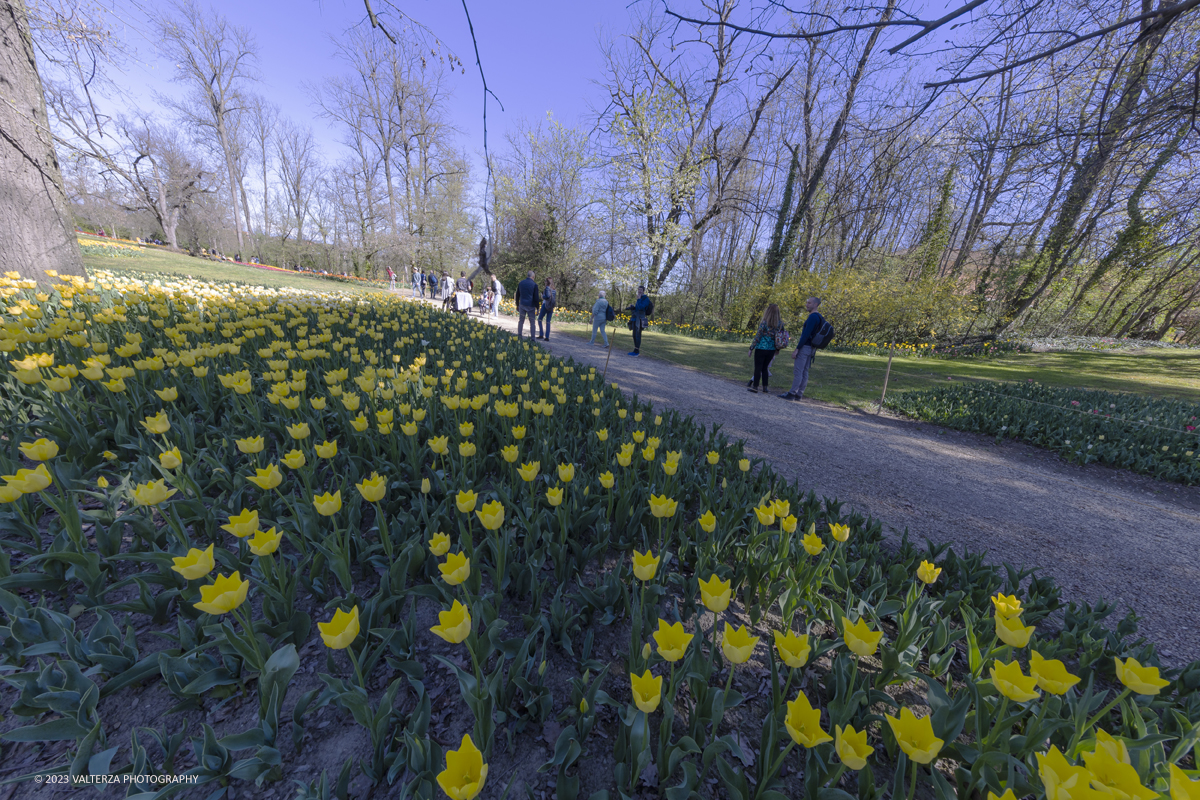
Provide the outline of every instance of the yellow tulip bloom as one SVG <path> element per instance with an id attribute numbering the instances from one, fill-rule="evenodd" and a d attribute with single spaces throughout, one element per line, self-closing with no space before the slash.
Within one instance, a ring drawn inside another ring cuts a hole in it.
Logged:
<path id="1" fill-rule="evenodd" d="M 547 502 L 554 507 L 560 506 L 563 501 L 564 495 L 564 490 L 560 487 L 555 487 L 547 489 L 546 496 Z"/>
<path id="2" fill-rule="evenodd" d="M 464 438 L 470 437 L 474 431 L 474 424 L 470 422 L 464 422 L 459 425 L 460 435 Z"/>
<path id="3" fill-rule="evenodd" d="M 431 491 L 431 483 L 429 478 L 423 478 L 422 481 L 420 490 L 422 494 L 429 494 Z"/>
<path id="4" fill-rule="evenodd" d="M 473 800 L 481 792 L 488 774 L 488 765 L 484 763 L 482 753 L 474 744 L 469 735 L 464 734 L 458 751 L 450 750 L 446 752 L 446 769 L 437 775 L 437 783 L 451 800 Z"/>
<path id="5" fill-rule="evenodd" d="M 1170 778 L 1170 790 L 1171 800 L 1200 800 L 1200 780 L 1190 780 L 1185 772 L 1175 764 L 1169 764 Z"/>
<path id="6" fill-rule="evenodd" d="M 750 459 L 741 459 L 738 463 L 739 469 L 744 473 L 750 470 Z"/>
<path id="7" fill-rule="evenodd" d="M 864 619 L 860 618 L 857 622 L 853 623 L 846 617 L 842 617 L 843 629 L 843 637 L 847 646 L 852 652 L 861 657 L 873 655 L 876 651 L 883 634 L 882 631 L 872 631 Z"/>
<path id="8" fill-rule="evenodd" d="M 851 770 L 861 770 L 866 766 L 867 760 L 874 751 L 873 747 L 868 744 L 866 730 L 858 732 L 852 727 L 848 725 L 844 728 L 840 726 L 835 726 L 835 750 L 842 763 Z"/>
<path id="9" fill-rule="evenodd" d="M 660 496 L 656 496 L 652 494 L 649 501 L 650 509 L 653 516 L 657 518 L 668 518 L 673 517 L 677 509 L 677 501 L 669 498 L 664 495 Z"/>
<path id="10" fill-rule="evenodd" d="M 790 501 L 782 499 L 776 498 L 770 504 L 775 517 L 782 520 L 790 514 Z"/>
<path id="11" fill-rule="evenodd" d="M 723 633 L 721 646 L 723 655 L 733 664 L 742 664 L 750 659 L 759 641 L 759 637 L 751 636 L 744 625 L 735 629 L 726 621 Z"/>
<path id="12" fill-rule="evenodd" d="M 633 560 L 633 571 L 636 578 L 644 582 L 648 582 L 654 578 L 661 556 L 656 557 L 648 550 L 643 554 L 634 549 L 632 558 Z"/>
<path id="13" fill-rule="evenodd" d="M 1004 643 L 1019 649 L 1026 646 L 1035 629 L 1033 626 L 1023 626 L 1019 617 L 1007 617 L 997 616 L 995 619 L 997 635 Z"/>
<path id="14" fill-rule="evenodd" d="M 717 519 L 711 510 L 706 510 L 706 512 L 697 519 L 697 521 L 701 528 L 707 533 L 711 533 L 715 530 L 717 523 Z"/>
<path id="15" fill-rule="evenodd" d="M 365 501 L 371 503 L 378 503 L 384 498 L 388 485 L 387 480 L 373 471 L 370 477 L 355 486 Z"/>
<path id="16" fill-rule="evenodd" d="M 631 453 L 622 452 L 617 454 L 617 461 L 620 467 L 626 467 L 630 466 L 631 462 Z"/>
<path id="17" fill-rule="evenodd" d="M 731 580 L 722 580 L 714 573 L 707 582 L 702 579 L 698 580 L 701 592 L 702 602 L 707 609 L 715 613 L 720 613 L 727 609 L 731 599 Z"/>
<path id="18" fill-rule="evenodd" d="M 1030 664 L 1030 673 L 1036 680 L 1039 688 L 1056 695 L 1062 695 L 1082 680 L 1077 676 L 1073 675 L 1068 672 L 1063 662 L 1059 660 L 1046 660 L 1036 651 L 1031 651 Z"/>
<path id="19" fill-rule="evenodd" d="M 540 469 L 540 462 L 535 461 L 530 463 L 522 464 L 517 470 L 520 477 L 526 482 L 532 482 L 537 476 Z"/>
<path id="20" fill-rule="evenodd" d="M 1016 796 L 1012 789 L 1010 788 L 1005 790 L 1002 794 L 998 796 L 989 790 L 987 795 L 987 800 L 1017 800 Z"/>
<path id="21" fill-rule="evenodd" d="M 809 555 L 815 556 L 820 554 L 825 547 L 823 540 L 815 533 L 815 524 L 813 524 L 801 542 L 804 548 Z"/>
<path id="22" fill-rule="evenodd" d="M 277 487 L 282 483 L 283 477 L 281 472 L 276 464 L 269 464 L 267 468 L 260 468 L 256 469 L 256 475 L 247 477 L 248 481 L 254 484 L 264 491 L 268 491 Z"/>
<path id="23" fill-rule="evenodd" d="M 305 421 L 292 426 L 286 426 L 286 430 L 291 438 L 297 440 L 301 440 L 307 438 L 311 433 L 309 426 Z"/>
<path id="24" fill-rule="evenodd" d="M 1170 685 L 1170 681 L 1161 678 L 1157 667 L 1148 666 L 1144 667 L 1132 657 L 1123 662 L 1118 658 L 1114 658 L 1117 676 L 1121 683 L 1134 692 L 1138 694 L 1151 696 L 1159 694 L 1161 689 Z"/>
<path id="25" fill-rule="evenodd" d="M 508 463 L 515 463 L 519 456 L 519 452 L 516 445 L 507 445 L 501 449 L 501 454 L 504 460 Z"/>
<path id="26" fill-rule="evenodd" d="M 464 490 L 458 492 L 456 496 L 456 506 L 461 513 L 468 514 L 472 512 L 476 506 L 478 496 L 471 490 Z"/>
<path id="27" fill-rule="evenodd" d="M 1115 758 L 1110 749 L 1105 747 L 1097 747 L 1095 751 L 1082 754 L 1086 769 L 1091 773 L 1091 785 L 1102 794 L 1111 796 L 1115 800 L 1156 800 L 1158 793 L 1145 787 L 1141 782 L 1138 772 L 1134 767 Z"/>
<path id="28" fill-rule="evenodd" d="M 615 482 L 614 474 L 610 471 L 606 471 L 598 476 L 599 482 L 604 489 L 611 489 Z"/>
<path id="29" fill-rule="evenodd" d="M 830 527 L 830 531 L 832 538 L 839 542 L 845 542 L 849 539 L 850 529 L 848 525 L 832 524 Z"/>
<path id="30" fill-rule="evenodd" d="M 511 431 L 514 439 L 519 440 L 523 439 L 526 434 L 526 430 L 525 426 L 514 426 Z"/>
<path id="31" fill-rule="evenodd" d="M 315 509 L 319 515 L 328 517 L 340 511 L 342 507 L 342 502 L 340 489 L 331 494 L 327 492 L 321 495 L 318 495 L 313 498 L 313 504 Z"/>
<path id="32" fill-rule="evenodd" d="M 438 532 L 427 542 L 430 552 L 436 557 L 441 557 L 448 551 L 451 545 L 451 541 L 449 536 L 442 532 Z"/>
<path id="33" fill-rule="evenodd" d="M 997 595 L 991 598 L 995 611 L 996 616 L 1008 618 L 1019 617 L 1023 611 L 1021 602 L 1015 595 L 1007 596 L 999 592 Z"/>
<path id="34" fill-rule="evenodd" d="M 497 530 L 503 523 L 505 516 L 505 509 L 502 503 L 498 501 L 493 501 L 483 504 L 483 506 L 475 512 L 485 530 Z"/>
<path id="35" fill-rule="evenodd" d="M 444 640 L 452 644 L 458 644 L 465 640 L 470 634 L 472 629 L 472 620 L 467 608 L 455 599 L 450 610 L 439 612 L 439 624 L 429 630 Z"/>
<path id="36" fill-rule="evenodd" d="M 787 703 L 787 714 L 785 718 L 785 728 L 794 742 L 806 748 L 812 748 L 834 739 L 820 725 L 820 719 L 821 713 L 819 709 L 814 709 L 804 693 L 800 690 L 796 699 Z"/>
<path id="37" fill-rule="evenodd" d="M 156 415 L 146 418 L 141 424 L 147 432 L 154 434 L 163 434 L 170 430 L 171 425 L 164 410 L 160 411 Z"/>
<path id="38" fill-rule="evenodd" d="M 201 601 L 193 604 L 196 609 L 209 614 L 218 615 L 231 612 L 243 603 L 247 596 L 250 581 L 241 579 L 239 570 L 228 576 L 218 575 L 212 584 L 200 587 Z"/>
<path id="39" fill-rule="evenodd" d="M 573 463 L 572 463 L 558 465 L 557 470 L 559 478 L 563 483 L 568 483 L 572 481 L 575 475 L 575 468 Z"/>
<path id="40" fill-rule="evenodd" d="M 448 452 L 448 437 L 444 436 L 440 436 L 438 437 L 431 437 L 427 443 L 433 453 L 440 455 L 446 455 Z"/>
<path id="41" fill-rule="evenodd" d="M 461 584 L 470 577 L 470 560 L 464 553 L 447 554 L 445 561 L 438 565 L 439 569 L 446 583 L 453 586 Z"/>
<path id="42" fill-rule="evenodd" d="M 709 451 L 706 455 L 707 463 L 715 466 L 719 461 L 719 453 L 716 451 Z"/>
<path id="43" fill-rule="evenodd" d="M 229 517 L 229 523 L 220 527 L 228 532 L 239 538 L 245 538 L 257 532 L 259 524 L 259 519 L 257 510 L 252 511 L 244 508 L 240 513 Z"/>
<path id="44" fill-rule="evenodd" d="M 284 465 L 293 470 L 301 468 L 306 465 L 306 457 L 300 450 L 292 450 L 284 456 L 281 460 Z"/>
<path id="45" fill-rule="evenodd" d="M 274 553 L 278 548 L 281 542 L 282 536 L 282 532 L 273 527 L 265 531 L 260 530 L 254 533 L 248 543 L 249 548 L 255 556 L 265 556 Z"/>
<path id="46" fill-rule="evenodd" d="M 200 550 L 195 548 L 189 549 L 183 557 L 174 557 L 172 569 L 188 580 L 198 579 L 210 573 L 215 566 L 214 553 L 214 545 L 210 544 L 206 550 Z"/>
<path id="47" fill-rule="evenodd" d="M 1035 677 L 1028 677 L 1023 674 L 1020 663 L 1015 661 L 1006 664 L 997 660 L 990 669 L 993 685 L 1001 694 L 1014 702 L 1023 703 L 1035 699 L 1040 696 L 1036 687 L 1037 681 Z"/>
<path id="48" fill-rule="evenodd" d="M 764 526 L 769 526 L 774 524 L 775 520 L 775 514 L 772 505 L 766 503 L 766 505 L 754 507 L 753 510 L 760 524 Z"/>
<path id="49" fill-rule="evenodd" d="M 930 764 L 945 743 L 934 735 L 931 717 L 926 717 L 918 719 L 908 707 L 902 707 L 899 718 L 888 715 L 884 715 L 902 751 L 914 762 L 920 764 Z"/>
<path id="50" fill-rule="evenodd" d="M 361 412 L 358 416 L 351 420 L 351 426 L 358 432 L 364 432 L 369 426 L 369 422 L 365 416 Z"/>
<path id="51" fill-rule="evenodd" d="M 933 563 L 923 560 L 919 566 L 917 572 L 917 578 L 927 585 L 933 584 L 938 578 L 943 569 L 936 567 Z"/>
<path id="52" fill-rule="evenodd" d="M 326 398 L 315 396 L 310 399 L 310 405 L 315 410 L 323 410 L 326 408 L 327 402 Z"/>
<path id="53" fill-rule="evenodd" d="M 793 515 L 789 515 L 779 518 L 780 527 L 782 531 L 789 534 L 794 533 L 798 524 L 798 519 Z"/>
<path id="54" fill-rule="evenodd" d="M 322 640 L 327 647 L 337 650 L 344 649 L 351 645 L 360 632 L 359 610 L 356 604 L 349 613 L 338 608 L 330 622 L 318 622 L 318 627 Z"/>
<path id="55" fill-rule="evenodd" d="M 135 503 L 140 506 L 154 507 L 164 502 L 178 492 L 174 489 L 168 489 L 164 478 L 160 480 L 144 483 L 135 487 L 133 491 Z"/>
<path id="56" fill-rule="evenodd" d="M 338 449 L 337 440 L 332 441 L 325 441 L 321 444 L 315 446 L 315 450 L 316 454 L 319 458 L 328 460 L 336 456 Z"/>
<path id="57" fill-rule="evenodd" d="M 1088 787 L 1092 777 L 1085 768 L 1072 765 L 1055 745 L 1046 753 L 1038 753 L 1039 775 L 1044 787 L 1047 800 L 1078 800 L 1083 797 L 1092 800 L 1098 797 L 1098 793 Z"/>
<path id="58" fill-rule="evenodd" d="M 609 437 L 608 429 L 604 429 L 600 429 L 596 431 L 597 438 L 601 442 L 605 442 Z"/>
<path id="59" fill-rule="evenodd" d="M 650 670 L 646 670 L 642 676 L 630 673 L 631 685 L 634 702 L 638 709 L 648 714 L 656 710 L 661 701 L 661 697 L 663 678 L 659 676 L 653 676 Z"/>
<path id="60" fill-rule="evenodd" d="M 19 451 L 32 461 L 42 462 L 53 458 L 59 453 L 59 446 L 54 442 L 46 438 L 40 438 L 31 443 L 25 441 L 19 445 Z"/>
<path id="61" fill-rule="evenodd" d="M 681 622 L 677 622 L 669 625 L 665 620 L 659 619 L 658 631 L 653 634 L 660 657 L 669 662 L 676 662 L 683 658 L 690 641 L 694 638 L 693 634 L 686 633 Z"/>
<path id="62" fill-rule="evenodd" d="M 790 668 L 795 669 L 804 667 L 811 653 L 811 644 L 807 635 L 800 636 L 790 631 L 786 632 L 775 630 L 773 633 L 776 649 L 783 663 Z"/>
<path id="63" fill-rule="evenodd" d="M 159 459 L 161 466 L 165 469 L 172 470 L 177 468 L 183 464 L 182 456 L 178 446 L 159 454 Z"/>
<path id="64" fill-rule="evenodd" d="M 255 437 L 236 440 L 237 449 L 244 454 L 255 454 L 261 452 L 265 447 L 264 436 Z"/>

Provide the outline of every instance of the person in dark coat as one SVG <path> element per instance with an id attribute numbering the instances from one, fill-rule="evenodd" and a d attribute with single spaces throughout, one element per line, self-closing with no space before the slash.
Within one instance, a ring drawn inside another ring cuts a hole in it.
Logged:
<path id="1" fill-rule="evenodd" d="M 519 314 L 518 331 L 518 339 L 522 336 L 524 322 L 528 317 L 530 328 L 530 338 L 535 338 L 536 334 L 535 327 L 536 315 L 539 302 L 539 288 L 534 279 L 534 272 L 530 271 L 525 279 L 518 284 L 515 300 Z"/>

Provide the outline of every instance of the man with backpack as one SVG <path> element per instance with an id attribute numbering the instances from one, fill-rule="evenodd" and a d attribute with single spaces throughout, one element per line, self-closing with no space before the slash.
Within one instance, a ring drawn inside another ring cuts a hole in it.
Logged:
<path id="1" fill-rule="evenodd" d="M 805 305 L 808 314 L 794 354 L 794 375 L 791 389 L 780 398 L 797 402 L 802 399 L 808 380 L 808 375 L 816 350 L 825 348 L 833 337 L 833 328 L 817 310 L 821 302 L 819 298 L 809 296 Z"/>
<path id="2" fill-rule="evenodd" d="M 515 299 L 519 316 L 517 336 L 521 338 L 525 321 L 528 317 L 530 328 L 530 338 L 535 338 L 535 323 L 537 307 L 539 303 L 539 292 L 537 284 L 534 279 L 534 271 L 529 271 L 526 278 L 520 282 L 517 287 Z"/>
<path id="3" fill-rule="evenodd" d="M 550 326 L 556 302 L 556 292 L 552 286 L 552 278 L 547 278 L 545 286 L 542 292 L 542 299 L 541 308 L 538 317 L 538 338 L 544 341 L 549 341 Z M 545 321 L 545 327 L 543 332 L 542 323 L 543 318 Z"/>
<path id="4" fill-rule="evenodd" d="M 634 350 L 627 354 L 632 357 L 639 357 L 642 332 L 648 325 L 649 317 L 653 314 L 654 304 L 646 294 L 644 285 L 637 288 L 638 296 L 634 304 L 625 308 L 632 313 L 630 324 L 634 343 Z"/>

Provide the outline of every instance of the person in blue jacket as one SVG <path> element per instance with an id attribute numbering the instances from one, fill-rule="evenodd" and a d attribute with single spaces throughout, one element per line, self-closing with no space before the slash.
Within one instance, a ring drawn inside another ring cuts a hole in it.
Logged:
<path id="1" fill-rule="evenodd" d="M 532 339 L 536 337 L 535 325 L 537 310 L 540 299 L 538 286 L 534 279 L 534 272 L 530 271 L 525 279 L 518 284 L 515 299 L 516 305 L 519 313 L 518 332 L 518 338 L 521 337 L 526 318 L 528 318 L 530 327 L 530 338 Z"/>
<path id="2" fill-rule="evenodd" d="M 653 303 L 645 293 L 645 287 L 640 285 L 637 289 L 638 295 L 634 304 L 625 309 L 633 314 L 630 323 L 634 344 L 634 350 L 627 354 L 632 357 L 639 357 L 642 332 L 648 325 L 648 320 L 653 308 Z"/>
<path id="3" fill-rule="evenodd" d="M 824 318 L 817 311 L 821 301 L 815 297 L 809 297 L 806 301 L 806 309 L 809 313 L 806 319 L 793 356 L 794 362 L 794 373 L 792 387 L 787 393 L 778 396 L 782 399 L 797 401 L 802 399 L 808 380 L 809 369 L 814 358 L 816 349 L 812 344 L 813 337 L 820 329 L 824 322 Z"/>

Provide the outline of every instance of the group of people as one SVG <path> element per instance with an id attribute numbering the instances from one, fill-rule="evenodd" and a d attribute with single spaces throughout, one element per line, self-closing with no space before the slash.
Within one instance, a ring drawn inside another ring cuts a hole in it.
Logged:
<path id="1" fill-rule="evenodd" d="M 772 303 L 765 310 L 749 349 L 749 354 L 754 358 L 753 377 L 747 384 L 748 391 L 758 394 L 760 383 L 762 394 L 769 394 L 770 365 L 779 351 L 787 347 L 791 338 L 783 322 L 781 313 L 777 304 Z M 805 301 L 808 314 L 792 355 L 794 362 L 791 388 L 785 393 L 778 395 L 781 399 L 796 401 L 802 399 L 808 380 L 809 371 L 819 345 L 817 338 L 826 321 L 817 310 L 821 302 L 819 298 L 810 297 Z"/>

